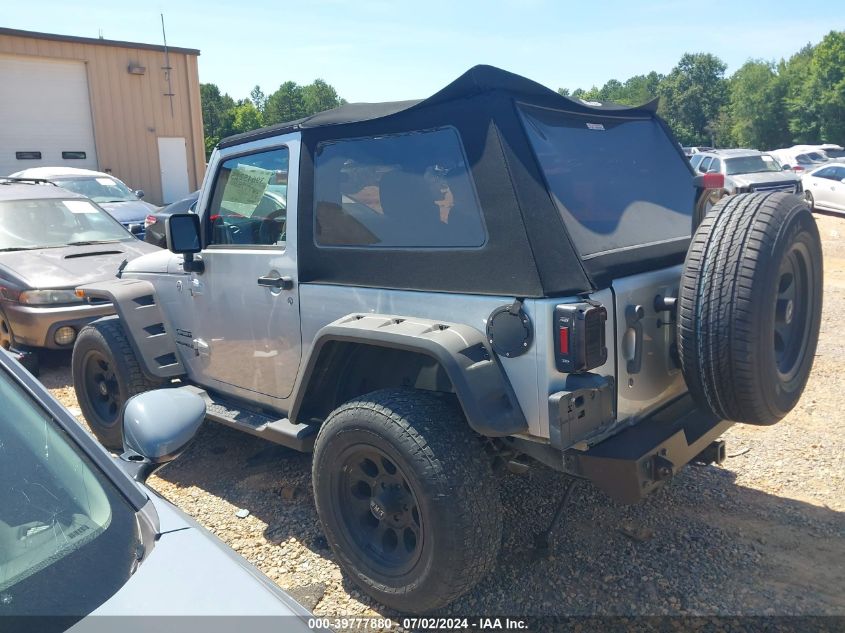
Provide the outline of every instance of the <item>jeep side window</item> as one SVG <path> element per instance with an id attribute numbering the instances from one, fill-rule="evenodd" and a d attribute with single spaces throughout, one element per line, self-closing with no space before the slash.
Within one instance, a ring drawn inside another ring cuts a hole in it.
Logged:
<path id="1" fill-rule="evenodd" d="M 255 245 L 284 247 L 286 222 L 287 177 L 289 165 L 289 151 L 285 147 L 248 155 L 231 158 L 222 163 L 217 173 L 208 217 L 211 223 L 210 245 Z"/>
<path id="2" fill-rule="evenodd" d="M 486 237 L 479 206 L 459 137 L 455 130 L 447 128 L 434 130 L 326 142 L 318 144 L 315 163 L 315 240 L 319 246 L 350 246 L 415 248 L 440 247 L 478 247 L 484 244 Z"/>

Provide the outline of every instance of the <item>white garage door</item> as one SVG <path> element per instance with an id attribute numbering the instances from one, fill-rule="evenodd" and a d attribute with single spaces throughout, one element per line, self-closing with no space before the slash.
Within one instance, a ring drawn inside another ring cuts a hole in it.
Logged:
<path id="1" fill-rule="evenodd" d="M 63 165 L 97 170 L 97 163 L 85 62 L 0 55 L 0 142 L 0 177 L 30 167 Z"/>

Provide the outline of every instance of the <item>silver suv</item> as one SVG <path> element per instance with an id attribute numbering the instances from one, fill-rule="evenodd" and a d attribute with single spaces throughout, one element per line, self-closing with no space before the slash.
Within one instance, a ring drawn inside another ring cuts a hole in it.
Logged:
<path id="1" fill-rule="evenodd" d="M 730 194 L 749 192 L 780 191 L 799 194 L 802 190 L 801 179 L 787 167 L 782 167 L 778 161 L 770 155 L 756 150 L 746 149 L 725 149 L 695 154 L 689 162 L 698 173 L 719 173 L 725 176 L 725 190 Z"/>
<path id="2" fill-rule="evenodd" d="M 502 509 L 493 468 L 506 463 L 515 472 L 542 465 L 593 483 L 619 502 L 635 502 L 663 485 L 689 461 L 718 462 L 725 454 L 719 437 L 733 422 L 773 425 L 796 404 L 814 360 L 821 306 L 821 252 L 817 227 L 803 198 L 778 192 L 728 196 L 704 216 L 705 189 L 724 187 L 720 174 L 696 175 L 653 106 L 630 108 L 573 101 L 522 77 L 482 65 L 423 101 L 349 105 L 300 120 L 223 140 L 212 155 L 195 214 L 173 214 L 165 222 L 168 250 L 129 262 L 119 279 L 83 286 L 84 295 L 111 299 L 119 315 L 90 324 L 80 335 L 73 353 L 73 378 L 81 408 L 97 436 L 110 447 L 121 445 L 118 416 L 127 396 L 162 385 L 203 395 L 210 420 L 313 454 L 312 483 L 320 523 L 341 567 L 369 596 L 402 612 L 430 611 L 462 595 L 496 565 L 502 534 Z"/>

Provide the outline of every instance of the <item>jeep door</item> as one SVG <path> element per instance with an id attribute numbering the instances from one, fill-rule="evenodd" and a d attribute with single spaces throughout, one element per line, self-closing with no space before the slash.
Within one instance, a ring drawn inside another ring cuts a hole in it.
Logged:
<path id="1" fill-rule="evenodd" d="M 289 135 L 232 148 L 216 155 L 203 188 L 200 204 L 205 246 L 200 256 L 204 264 L 204 273 L 192 273 L 192 290 L 197 318 L 193 344 L 196 354 L 192 368 L 193 380 L 208 388 L 272 405 L 291 394 L 300 358 L 301 342 L 295 240 L 297 171 L 288 167 L 299 165 L 299 135 Z"/>

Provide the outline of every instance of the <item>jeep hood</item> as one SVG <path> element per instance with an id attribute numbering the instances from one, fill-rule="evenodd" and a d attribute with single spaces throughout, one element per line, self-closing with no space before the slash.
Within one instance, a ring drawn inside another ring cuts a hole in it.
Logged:
<path id="1" fill-rule="evenodd" d="M 67 288 L 114 277 L 124 259 L 132 260 L 144 254 L 160 250 L 156 247 L 133 238 L 129 240 L 82 246 L 71 246 L 4 253 L 0 253 L 0 275 L 28 288 Z"/>

